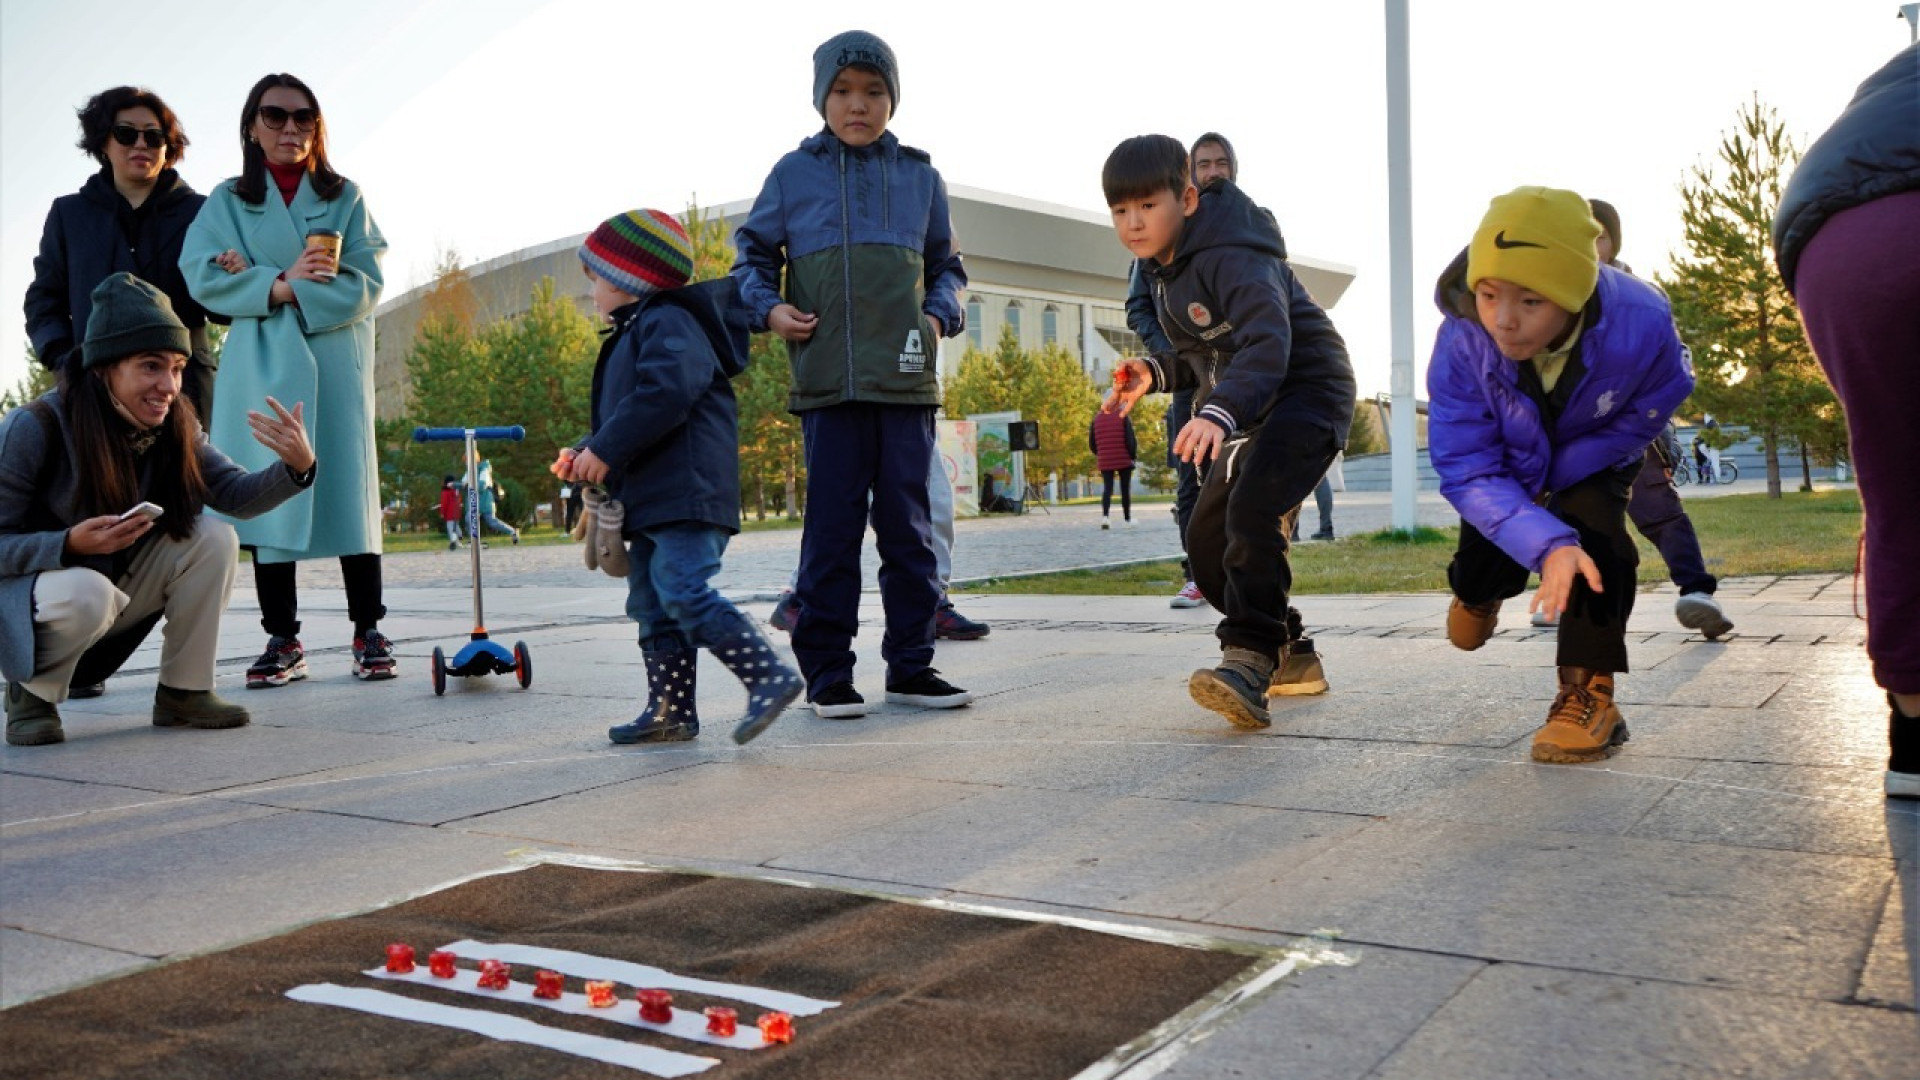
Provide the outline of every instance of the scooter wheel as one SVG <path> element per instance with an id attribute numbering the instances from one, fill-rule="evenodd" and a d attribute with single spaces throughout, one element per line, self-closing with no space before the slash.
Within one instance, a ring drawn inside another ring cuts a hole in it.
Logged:
<path id="1" fill-rule="evenodd" d="M 447 682 L 447 669 L 443 649 L 437 646 L 433 649 L 431 661 L 431 676 L 436 696 L 443 696 L 446 690 Z"/>
<path id="2" fill-rule="evenodd" d="M 530 686 L 533 675 L 533 668 L 530 653 L 524 642 L 516 642 L 514 649 L 515 664 L 514 668 L 520 687 L 525 688 Z"/>

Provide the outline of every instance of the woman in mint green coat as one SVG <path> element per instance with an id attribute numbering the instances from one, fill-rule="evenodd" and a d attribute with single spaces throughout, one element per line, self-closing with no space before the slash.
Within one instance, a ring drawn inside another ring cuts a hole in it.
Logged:
<path id="1" fill-rule="evenodd" d="M 353 674 L 364 681 L 394 677 L 391 645 L 376 627 L 385 610 L 381 598 L 381 522 L 374 426 L 374 312 L 384 283 L 379 262 L 386 245 L 356 186 L 335 172 L 327 160 L 325 124 L 312 90 L 292 75 L 272 74 L 253 86 L 241 118 L 244 172 L 214 189 L 186 234 L 180 265 L 191 294 L 203 307 L 232 319 L 222 352 L 222 389 L 209 424 L 211 440 L 251 471 L 267 464 L 250 437 L 244 406 L 269 394 L 286 403 L 302 402 L 317 454 L 324 461 L 310 494 L 250 521 L 234 523 L 242 544 L 253 547 L 256 589 L 269 641 L 265 652 L 248 671 L 248 688 L 283 686 L 308 674 L 299 629 L 295 566 L 304 559 L 339 556 L 354 630 Z M 337 240 L 337 257 L 323 245 Z"/>

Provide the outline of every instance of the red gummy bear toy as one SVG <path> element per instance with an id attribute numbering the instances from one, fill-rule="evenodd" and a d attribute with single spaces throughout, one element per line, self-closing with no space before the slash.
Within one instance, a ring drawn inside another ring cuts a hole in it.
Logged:
<path id="1" fill-rule="evenodd" d="M 387 955 L 385 970 L 391 973 L 412 973 L 415 968 L 415 952 L 412 946 L 404 943 L 389 944 L 386 951 Z"/>
<path id="2" fill-rule="evenodd" d="M 563 995 L 563 977 L 561 973 L 549 970 L 538 970 L 535 975 L 535 986 L 532 993 L 535 998 L 554 1000 L 560 999 Z"/>
<path id="3" fill-rule="evenodd" d="M 440 950 L 432 951 L 428 957 L 430 974 L 438 978 L 453 978 L 456 973 L 456 955 L 450 951 Z"/>
<path id="4" fill-rule="evenodd" d="M 737 1015 L 736 1010 L 721 1005 L 705 1008 L 704 1013 L 707 1019 L 707 1032 L 722 1037 L 733 1037 L 737 1030 Z"/>
<path id="5" fill-rule="evenodd" d="M 764 1041 L 770 1043 L 790 1043 L 793 1038 L 792 1018 L 790 1014 L 776 1011 L 763 1014 L 756 1020 Z"/>
<path id="6" fill-rule="evenodd" d="M 663 1024 L 670 1023 L 672 1019 L 672 996 L 669 991 L 662 989 L 640 989 L 636 994 L 639 1004 L 639 1015 L 644 1022 Z"/>
<path id="7" fill-rule="evenodd" d="M 585 985 L 588 1005 L 593 1008 L 611 1008 L 616 1004 L 615 985 L 612 981 L 587 981 Z"/>
<path id="8" fill-rule="evenodd" d="M 510 980 L 510 965 L 496 959 L 486 959 L 481 962 L 478 977 L 478 986 L 485 989 L 506 990 Z"/>

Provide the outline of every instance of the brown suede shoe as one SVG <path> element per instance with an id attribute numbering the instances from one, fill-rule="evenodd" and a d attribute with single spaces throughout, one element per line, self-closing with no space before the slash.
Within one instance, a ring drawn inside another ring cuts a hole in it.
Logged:
<path id="1" fill-rule="evenodd" d="M 1474 651 L 1486 643 L 1493 635 L 1497 626 L 1501 601 L 1495 600 L 1483 605 L 1468 605 L 1457 597 L 1452 597 L 1447 617 L 1447 633 L 1449 640 L 1455 647 L 1464 651 Z"/>
<path id="2" fill-rule="evenodd" d="M 1561 685 L 1544 726 L 1534 735 L 1531 757 L 1536 761 L 1556 763 L 1580 763 L 1602 760 L 1613 755 L 1629 737 L 1626 722 L 1615 705 L 1613 675 L 1575 668 L 1561 668 Z"/>

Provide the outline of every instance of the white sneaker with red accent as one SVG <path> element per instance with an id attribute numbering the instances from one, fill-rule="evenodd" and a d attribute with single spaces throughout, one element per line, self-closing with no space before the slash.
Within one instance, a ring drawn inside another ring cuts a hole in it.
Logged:
<path id="1" fill-rule="evenodd" d="M 1169 606 L 1176 609 L 1188 609 L 1200 607 L 1207 603 L 1206 599 L 1194 582 L 1189 581 L 1170 599 Z"/>

